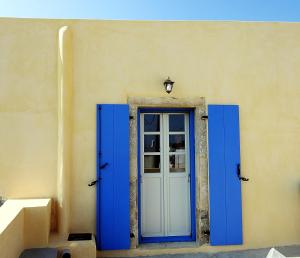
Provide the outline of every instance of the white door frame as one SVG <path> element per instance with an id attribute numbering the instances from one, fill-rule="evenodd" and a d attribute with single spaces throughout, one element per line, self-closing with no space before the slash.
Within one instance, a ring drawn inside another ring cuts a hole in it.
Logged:
<path id="1" fill-rule="evenodd" d="M 141 191 L 141 232 L 144 237 L 163 237 L 186 236 L 191 235 L 191 212 L 190 181 L 191 172 L 189 166 L 190 162 L 189 129 L 189 114 L 185 112 L 153 112 L 149 113 L 140 113 L 140 151 Z M 146 152 L 146 156 L 151 155 L 160 156 L 160 173 L 144 173 L 144 135 L 156 135 L 160 137 L 160 152 Z M 159 132 L 144 132 L 144 114 L 160 115 L 160 128 Z M 169 172 L 169 156 L 172 154 L 179 158 L 178 154 L 185 155 L 185 172 L 173 173 Z M 185 131 L 176 132 L 169 132 L 169 115 L 181 115 L 184 114 Z M 185 141 L 185 149 L 174 152 L 170 152 L 169 147 L 169 135 L 184 135 Z M 155 209 L 159 209 L 160 217 L 158 220 L 154 220 L 152 217 L 148 218 L 146 212 L 150 213 Z M 182 195 L 179 195 L 178 202 L 181 200 L 181 205 L 184 207 L 179 207 L 173 202 L 171 197 L 176 195 L 176 191 L 180 193 L 181 188 L 183 191 Z M 184 225 L 179 229 L 171 230 L 175 220 L 175 229 L 177 220 Z M 149 195 L 149 189 L 146 188 L 152 186 L 156 190 Z M 151 206 L 149 211 L 145 205 L 146 201 Z M 183 214 L 181 209 L 185 210 Z M 150 232 L 153 228 L 154 232 Z M 173 182 L 173 187 L 170 186 Z"/>

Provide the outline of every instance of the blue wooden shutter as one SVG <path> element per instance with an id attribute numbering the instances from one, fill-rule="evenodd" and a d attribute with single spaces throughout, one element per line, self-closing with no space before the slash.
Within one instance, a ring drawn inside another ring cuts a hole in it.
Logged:
<path id="1" fill-rule="evenodd" d="M 235 105 L 208 105 L 208 129 L 209 151 L 209 170 L 210 226 L 210 237 L 211 245 L 235 245 L 243 243 L 242 234 L 242 217 L 241 194 L 241 186 L 238 174 L 238 167 L 240 163 L 240 148 L 239 125 L 239 108 Z"/>
<path id="2" fill-rule="evenodd" d="M 129 110 L 128 105 L 122 104 L 105 104 L 97 106 L 97 177 L 100 179 L 97 184 L 97 233 L 96 237 L 97 241 L 97 249 L 105 250 L 130 249 L 130 222 L 129 167 Z"/>

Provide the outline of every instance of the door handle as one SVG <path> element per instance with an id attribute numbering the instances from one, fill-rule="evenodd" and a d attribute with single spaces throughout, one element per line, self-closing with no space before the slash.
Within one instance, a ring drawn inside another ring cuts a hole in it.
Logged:
<path id="1" fill-rule="evenodd" d="M 88 186 L 92 186 L 96 184 L 100 179 L 101 181 L 101 178 L 97 178 L 99 179 L 95 180 L 88 184 Z"/>
<path id="2" fill-rule="evenodd" d="M 237 166 L 237 175 L 240 181 L 249 181 L 249 178 L 242 177 L 241 174 L 241 167 L 239 163 Z"/>
<path id="3" fill-rule="evenodd" d="M 92 186 L 96 184 L 99 180 L 101 180 L 100 176 L 97 180 L 95 180 L 88 184 L 88 186 Z M 99 166 L 100 171 L 101 170 L 105 168 L 108 164 L 107 162 L 105 163 L 104 164 Z"/>
<path id="4" fill-rule="evenodd" d="M 99 168 L 100 170 L 105 168 L 108 164 L 107 162 L 102 165 L 101 164 Z"/>

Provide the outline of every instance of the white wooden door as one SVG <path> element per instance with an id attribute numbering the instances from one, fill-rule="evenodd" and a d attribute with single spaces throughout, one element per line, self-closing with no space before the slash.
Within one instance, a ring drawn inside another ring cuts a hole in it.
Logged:
<path id="1" fill-rule="evenodd" d="M 141 216 L 141 229 L 142 237 L 187 236 L 191 234 L 190 193 L 189 143 L 189 123 L 188 114 L 184 113 L 142 113 L 140 121 L 141 137 L 140 149 L 141 149 Z"/>

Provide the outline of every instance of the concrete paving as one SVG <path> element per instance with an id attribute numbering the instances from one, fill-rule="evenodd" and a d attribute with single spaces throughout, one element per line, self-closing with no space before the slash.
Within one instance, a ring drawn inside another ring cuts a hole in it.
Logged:
<path id="1" fill-rule="evenodd" d="M 266 258 L 266 257 L 268 253 L 271 248 L 264 248 L 262 249 L 256 249 L 240 251 L 225 252 L 213 253 L 202 253 L 180 254 L 168 254 L 152 256 L 147 256 L 147 258 Z M 294 246 L 289 246 L 275 247 L 276 251 L 277 250 L 284 255 L 288 257 L 300 257 L 300 245 L 296 245 Z M 145 256 L 136 256 L 141 258 L 145 258 Z"/>

